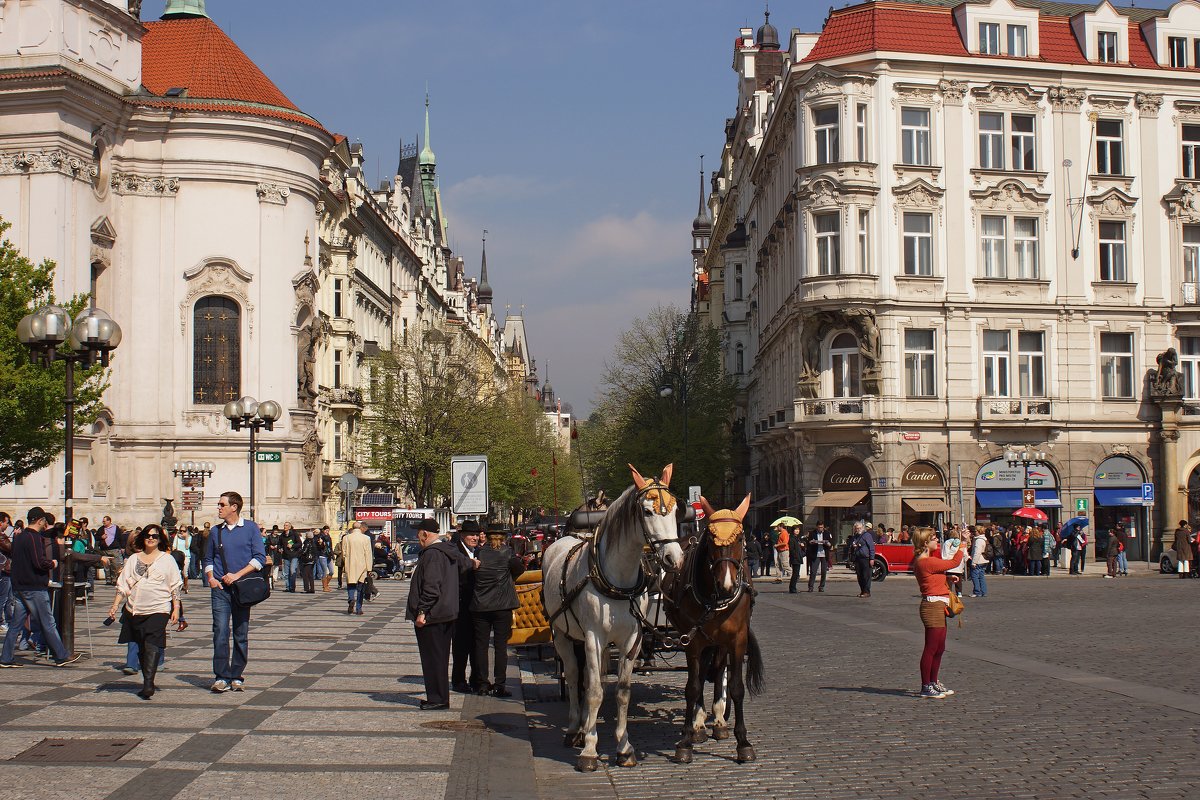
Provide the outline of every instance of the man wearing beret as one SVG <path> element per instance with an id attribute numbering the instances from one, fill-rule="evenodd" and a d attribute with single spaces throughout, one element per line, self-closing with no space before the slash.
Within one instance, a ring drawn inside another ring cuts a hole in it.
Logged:
<path id="1" fill-rule="evenodd" d="M 417 525 L 418 539 L 422 549 L 411 579 L 405 618 L 414 622 L 427 699 L 420 702 L 421 710 L 441 710 L 449 708 L 449 663 L 451 644 L 459 611 L 460 576 L 473 568 L 474 564 L 461 555 L 454 544 L 441 541 L 436 520 L 426 518 Z"/>

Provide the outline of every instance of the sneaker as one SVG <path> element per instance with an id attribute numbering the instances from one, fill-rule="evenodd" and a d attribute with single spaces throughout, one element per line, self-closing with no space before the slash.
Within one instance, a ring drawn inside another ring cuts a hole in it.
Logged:
<path id="1" fill-rule="evenodd" d="M 82 659 L 84 653 L 77 653 L 64 660 L 55 662 L 54 666 L 62 668 L 63 667 L 67 667 Z"/>
<path id="2" fill-rule="evenodd" d="M 25 666 L 23 663 L 17 662 L 0 662 L 0 668 L 21 668 Z"/>
<path id="3" fill-rule="evenodd" d="M 933 687 L 944 696 L 949 696 L 955 694 L 954 690 L 949 689 L 939 681 L 933 683 Z"/>
<path id="4" fill-rule="evenodd" d="M 217 679 L 210 688 L 210 691 L 214 693 L 223 693 L 229 691 L 230 685 L 228 682 L 222 679 Z"/>
<path id="5" fill-rule="evenodd" d="M 32 646 L 29 640 L 25 639 L 20 642 L 17 647 L 17 650 L 23 652 L 31 650 Z"/>
<path id="6" fill-rule="evenodd" d="M 138 674 L 139 670 L 126 666 L 120 670 L 126 675 L 131 675 Z"/>
<path id="7" fill-rule="evenodd" d="M 1111 575 L 1106 574 L 1102 576 L 1104 577 L 1102 578 L 1109 579 L 1113 578 L 1113 576 Z"/>
<path id="8" fill-rule="evenodd" d="M 982 595 L 980 595 L 973 593 L 967 596 L 971 598 L 979 597 Z"/>
<path id="9" fill-rule="evenodd" d="M 7 633 L 8 629 L 9 629 L 7 624 L 5 623 L 0 623 L 0 633 Z"/>
<path id="10" fill-rule="evenodd" d="M 922 686 L 919 696 L 923 698 L 940 699 L 944 697 L 945 695 L 938 691 L 933 683 Z"/>
<path id="11" fill-rule="evenodd" d="M 244 690 L 244 681 L 241 679 L 236 679 L 232 681 L 230 686 L 231 690 L 236 692 L 240 692 Z"/>

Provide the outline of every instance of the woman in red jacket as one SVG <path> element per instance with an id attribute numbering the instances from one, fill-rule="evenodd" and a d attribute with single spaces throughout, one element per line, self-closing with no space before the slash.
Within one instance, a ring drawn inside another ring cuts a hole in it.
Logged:
<path id="1" fill-rule="evenodd" d="M 941 659 L 944 652 L 947 632 L 946 625 L 946 614 L 949 603 L 949 591 L 945 572 L 962 562 L 969 544 L 964 540 L 952 558 L 946 560 L 939 557 L 939 543 L 932 529 L 922 528 L 914 533 L 912 541 L 915 553 L 914 571 L 922 598 L 919 609 L 919 614 L 925 628 L 925 639 L 923 652 L 920 660 L 921 686 L 920 697 L 942 698 L 954 693 L 938 681 Z"/>

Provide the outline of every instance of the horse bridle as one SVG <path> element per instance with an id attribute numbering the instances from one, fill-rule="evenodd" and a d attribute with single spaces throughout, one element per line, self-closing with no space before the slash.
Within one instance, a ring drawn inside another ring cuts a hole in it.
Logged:
<path id="1" fill-rule="evenodd" d="M 725 563 L 732 563 L 737 579 L 733 593 L 730 597 L 712 602 L 710 598 L 701 598 L 698 589 L 698 581 L 692 580 L 690 586 L 692 598 L 703 611 L 700 617 L 690 631 L 681 635 L 678 640 L 681 645 L 686 647 L 693 639 L 698 631 L 707 638 L 703 628 L 715 615 L 729 608 L 739 601 L 749 585 L 743 578 L 746 559 L 744 553 L 741 559 L 726 556 L 712 559 L 709 566 L 714 576 L 718 565 Z M 723 548 L 732 546 L 734 540 L 743 536 L 743 527 L 741 522 L 736 520 L 718 520 L 722 523 L 734 522 L 736 526 L 736 533 L 730 536 L 730 545 L 719 545 L 712 533 L 712 522 L 709 528 L 697 543 L 697 547 L 705 545 L 705 538 L 711 539 L 716 547 Z"/>
<path id="2" fill-rule="evenodd" d="M 645 500 L 650 500 L 653 504 L 653 510 L 649 512 L 661 517 L 676 512 L 677 499 L 667 486 L 656 480 L 652 480 L 639 490 L 636 496 L 637 502 L 644 508 Z M 650 555 L 657 567 L 664 572 L 676 571 L 664 561 L 658 548 L 670 544 L 677 544 L 685 540 L 681 537 L 659 539 L 651 537 L 644 515 L 640 527 L 643 538 L 650 550 Z"/>

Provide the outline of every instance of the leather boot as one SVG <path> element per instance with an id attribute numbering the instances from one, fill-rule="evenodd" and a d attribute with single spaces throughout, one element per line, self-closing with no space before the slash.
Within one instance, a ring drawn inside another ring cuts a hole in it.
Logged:
<path id="1" fill-rule="evenodd" d="M 144 645 L 140 651 L 140 664 L 143 677 L 143 688 L 136 694 L 144 700 L 149 700 L 156 692 L 155 679 L 158 667 L 160 648 L 153 645 Z"/>
<path id="2" fill-rule="evenodd" d="M 331 592 L 330 585 L 332 578 L 333 577 L 329 575 L 325 575 L 322 579 L 323 592 Z"/>

